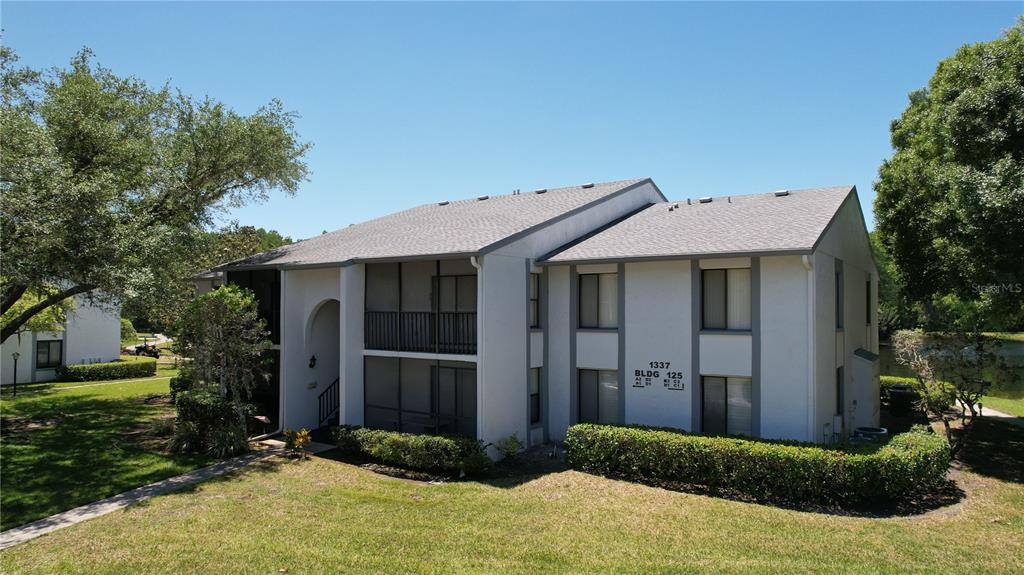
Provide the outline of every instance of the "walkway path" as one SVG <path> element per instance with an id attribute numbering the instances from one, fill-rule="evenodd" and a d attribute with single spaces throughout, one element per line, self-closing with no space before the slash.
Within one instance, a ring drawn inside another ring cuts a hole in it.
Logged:
<path id="1" fill-rule="evenodd" d="M 983 407 L 981 414 L 982 416 L 1018 426 L 1024 427 L 1024 418 L 1019 417 L 1001 412 L 988 407 Z"/>
<path id="2" fill-rule="evenodd" d="M 148 499 L 194 485 L 221 475 L 233 472 L 252 464 L 284 453 L 284 444 L 281 440 L 270 439 L 260 442 L 266 449 L 237 457 L 206 467 L 131 490 L 112 497 L 91 503 L 38 520 L 0 533 L 0 550 L 25 542 L 50 532 L 101 516 Z M 334 446 L 318 443 L 312 443 L 305 449 L 314 454 L 332 449 Z"/>

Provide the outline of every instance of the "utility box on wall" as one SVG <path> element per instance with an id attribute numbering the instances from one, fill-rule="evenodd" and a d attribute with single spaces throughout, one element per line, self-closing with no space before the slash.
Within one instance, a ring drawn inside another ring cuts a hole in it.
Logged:
<path id="1" fill-rule="evenodd" d="M 854 387 L 855 412 L 853 414 L 853 430 L 857 427 L 878 427 L 880 420 L 880 390 L 879 386 L 880 368 L 879 355 L 859 347 L 853 352 L 852 373 L 852 379 Z"/>

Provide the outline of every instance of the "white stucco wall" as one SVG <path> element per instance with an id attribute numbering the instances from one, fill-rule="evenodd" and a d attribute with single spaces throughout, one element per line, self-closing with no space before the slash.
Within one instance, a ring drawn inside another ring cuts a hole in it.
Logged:
<path id="1" fill-rule="evenodd" d="M 811 421 L 814 417 L 810 398 L 811 362 L 809 310 L 808 299 L 809 289 L 806 271 L 799 256 L 776 256 L 760 258 L 761 279 L 760 312 L 762 329 L 761 346 L 761 436 L 767 438 L 790 439 L 812 441 Z"/>
<path id="2" fill-rule="evenodd" d="M 282 296 L 284 311 L 282 330 L 281 367 L 281 402 L 283 414 L 282 426 L 297 429 L 304 427 L 312 429 L 317 426 L 317 397 L 337 377 L 340 362 L 338 353 L 326 352 L 323 339 L 329 337 L 331 344 L 340 346 L 338 334 L 333 337 L 315 333 L 311 330 L 314 313 L 328 300 L 341 300 L 340 277 L 338 268 L 286 270 L 282 273 L 283 290 Z M 308 361 L 316 353 L 318 358 L 317 367 L 310 370 Z M 326 324 L 335 328 L 340 325 L 340 319 Z"/>
<path id="3" fill-rule="evenodd" d="M 516 434 L 522 441 L 527 439 L 528 409 L 527 383 L 529 362 L 527 298 L 527 260 L 519 257 L 488 254 L 482 258 L 482 266 L 478 281 L 478 312 L 477 419 L 478 437 L 486 442 L 492 442 Z"/>
<path id="4" fill-rule="evenodd" d="M 686 260 L 642 263 L 628 263 L 624 266 L 625 274 L 624 321 L 625 325 L 624 344 L 625 353 L 623 381 L 625 388 L 625 423 L 672 427 L 691 430 L 692 386 L 696 384 L 691 379 L 691 262 Z M 681 389 L 666 385 L 662 380 L 669 376 L 671 371 L 683 374 Z M 659 375 L 647 385 L 646 372 L 657 371 Z M 651 368 L 651 362 L 668 363 L 668 368 Z M 641 374 L 640 387 L 636 386 L 638 370 Z"/>
<path id="5" fill-rule="evenodd" d="M 339 372 L 341 376 L 340 403 L 340 423 L 352 425 L 362 425 L 364 410 L 364 379 L 363 370 L 365 267 L 362 263 L 341 268 L 340 277 L 342 292 L 340 324 L 340 344 L 341 348 Z"/>
<path id="6" fill-rule="evenodd" d="M 116 305 L 92 305 L 83 296 L 76 296 L 74 310 L 68 315 L 66 326 L 64 360 L 66 364 L 92 363 L 113 361 L 119 359 L 120 347 L 120 307 Z"/>

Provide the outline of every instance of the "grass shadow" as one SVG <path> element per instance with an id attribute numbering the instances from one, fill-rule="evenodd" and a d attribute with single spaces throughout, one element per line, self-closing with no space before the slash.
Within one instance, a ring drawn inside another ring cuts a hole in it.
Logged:
<path id="1" fill-rule="evenodd" d="M 986 418 L 975 419 L 973 427 L 968 433 L 963 446 L 957 456 L 955 464 L 962 468 L 983 476 L 1020 484 L 1024 482 L 1024 428 L 1002 421 Z M 961 429 L 956 433 L 964 433 Z"/>

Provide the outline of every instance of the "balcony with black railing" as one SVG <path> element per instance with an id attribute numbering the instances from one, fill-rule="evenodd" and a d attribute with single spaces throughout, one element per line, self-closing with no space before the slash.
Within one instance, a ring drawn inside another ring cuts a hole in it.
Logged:
<path id="1" fill-rule="evenodd" d="M 457 311 L 453 312 L 377 311 L 366 311 L 364 323 L 364 341 L 366 349 L 446 354 L 476 354 L 477 346 L 477 337 L 476 312 Z"/>

